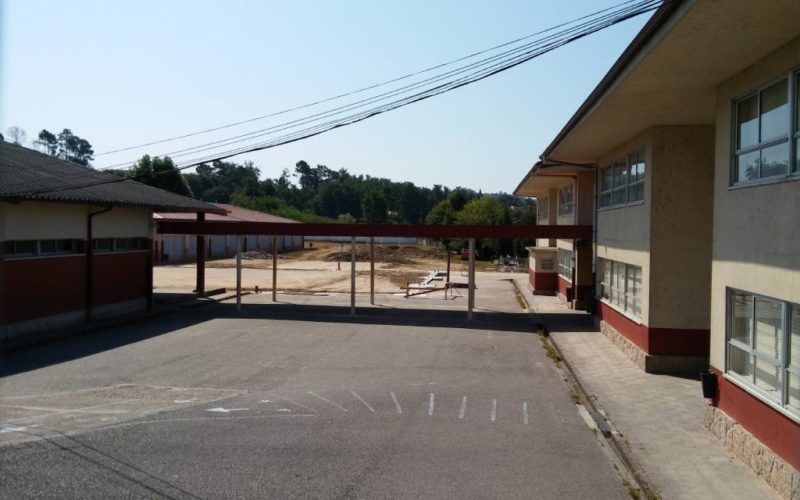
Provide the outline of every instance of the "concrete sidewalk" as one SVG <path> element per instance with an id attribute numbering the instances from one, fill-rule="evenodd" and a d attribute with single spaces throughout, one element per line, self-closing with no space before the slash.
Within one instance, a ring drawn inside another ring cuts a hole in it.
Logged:
<path id="1" fill-rule="evenodd" d="M 778 498 L 775 492 L 743 464 L 734 458 L 701 424 L 705 405 L 699 381 L 670 376 L 647 374 L 640 370 L 608 339 L 592 327 L 592 317 L 584 312 L 568 310 L 557 297 L 533 295 L 524 280 L 516 281 L 534 316 L 534 321 L 543 323 L 549 331 L 552 340 L 589 397 L 603 410 L 618 434 L 617 438 L 632 464 L 643 473 L 662 498 L 744 499 Z"/>

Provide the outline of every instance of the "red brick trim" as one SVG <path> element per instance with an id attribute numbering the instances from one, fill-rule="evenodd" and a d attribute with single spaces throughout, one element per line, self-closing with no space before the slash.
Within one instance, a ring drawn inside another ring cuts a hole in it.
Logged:
<path id="1" fill-rule="evenodd" d="M 794 421 L 760 400 L 723 376 L 721 370 L 713 368 L 718 374 L 718 383 L 717 396 L 714 400 L 714 405 L 736 421 L 756 438 L 796 469 L 800 470 L 800 423 Z"/>
<path id="2" fill-rule="evenodd" d="M 554 292 L 557 288 L 557 274 L 553 272 L 537 272 L 529 268 L 529 282 L 531 287 L 534 292 Z"/>
<path id="3" fill-rule="evenodd" d="M 558 294 L 565 297 L 567 288 L 572 287 L 572 283 L 560 275 L 557 275 L 557 288 Z"/>
<path id="4" fill-rule="evenodd" d="M 704 329 L 652 328 L 634 321 L 604 302 L 598 300 L 596 309 L 598 318 L 605 321 L 612 327 L 646 353 L 653 355 L 708 356 L 710 345 L 710 330 Z"/>

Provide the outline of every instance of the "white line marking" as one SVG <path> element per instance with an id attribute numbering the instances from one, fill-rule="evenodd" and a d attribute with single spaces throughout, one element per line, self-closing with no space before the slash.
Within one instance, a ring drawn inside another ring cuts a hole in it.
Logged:
<path id="1" fill-rule="evenodd" d="M 467 402 L 467 398 L 465 395 L 462 399 L 461 406 L 458 419 L 463 419 L 465 415 L 466 408 Z"/>
<path id="2" fill-rule="evenodd" d="M 496 399 L 493 399 L 492 401 L 491 418 L 491 422 L 495 422 L 496 421 L 496 417 L 497 403 Z"/>
<path id="3" fill-rule="evenodd" d="M 375 411 L 373 407 L 366 401 L 360 396 L 355 392 L 351 390 L 351 394 L 364 404 L 370 411 L 374 413 Z"/>
<path id="4" fill-rule="evenodd" d="M 522 407 L 523 411 L 524 423 L 525 425 L 529 425 L 528 403 L 527 401 L 522 403 Z"/>
<path id="5" fill-rule="evenodd" d="M 326 402 L 339 409 L 345 412 L 349 411 L 345 408 L 321 396 L 311 391 L 307 391 L 308 394 L 321 400 Z"/>
<path id="6" fill-rule="evenodd" d="M 279 399 L 281 399 L 289 402 L 295 405 L 299 406 L 315 413 L 317 413 L 317 410 L 288 398 L 274 393 L 269 393 L 273 396 Z M 268 400 L 263 400 L 266 401 Z"/>
<path id="7" fill-rule="evenodd" d="M 402 413 L 402 410 L 395 393 L 390 391 L 391 398 L 392 398 L 396 407 L 397 413 L 400 414 Z"/>
<path id="8" fill-rule="evenodd" d="M 179 404 L 190 403 L 197 401 L 197 398 L 193 398 L 189 399 L 179 400 L 174 400 L 174 402 Z"/>
<path id="9" fill-rule="evenodd" d="M 435 413 L 434 412 L 435 398 L 434 393 L 430 393 L 429 396 L 429 404 L 428 415 L 431 416 Z"/>
<path id="10" fill-rule="evenodd" d="M 0 428 L 0 434 L 6 433 L 19 432 L 23 432 L 27 430 L 27 427 L 23 427 L 9 426 L 10 427 L 6 427 Z"/>
<path id="11" fill-rule="evenodd" d="M 227 413 L 239 411 L 247 411 L 250 409 L 248 408 L 234 408 L 214 407 L 216 408 L 207 409 L 208 412 L 225 413 Z"/>

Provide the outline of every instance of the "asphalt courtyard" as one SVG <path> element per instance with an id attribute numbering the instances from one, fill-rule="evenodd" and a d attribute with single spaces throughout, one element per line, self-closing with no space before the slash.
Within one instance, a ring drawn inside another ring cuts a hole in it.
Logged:
<path id="1" fill-rule="evenodd" d="M 280 304 L 271 304 L 268 295 L 246 295 L 241 312 L 229 301 L 3 354 L 0 375 L 0 498 L 628 498 L 627 493 L 603 444 L 582 419 L 558 370 L 544 353 L 529 316 L 521 310 L 508 280 L 479 277 L 478 305 L 485 305 L 469 323 L 463 310 L 464 299 L 382 297 L 382 307 L 360 309 L 356 317 L 349 316 L 348 296 L 280 296 Z"/>

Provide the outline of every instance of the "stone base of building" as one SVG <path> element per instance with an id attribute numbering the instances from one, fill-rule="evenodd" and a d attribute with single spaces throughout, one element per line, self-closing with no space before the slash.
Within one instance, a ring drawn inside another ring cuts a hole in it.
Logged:
<path id="1" fill-rule="evenodd" d="M 608 338 L 630 359 L 642 370 L 647 373 L 682 375 L 688 374 L 696 377 L 702 369 L 707 369 L 709 360 L 707 356 L 660 355 L 648 354 L 613 327 L 607 321 L 595 319 L 601 332 Z"/>
<path id="2" fill-rule="evenodd" d="M 733 419 L 718 408 L 712 406 L 708 406 L 703 417 L 703 426 L 716 437 L 721 440 L 731 453 L 753 470 L 756 474 L 762 478 L 784 498 L 794 500 L 800 499 L 800 472 L 769 449 Z"/>

